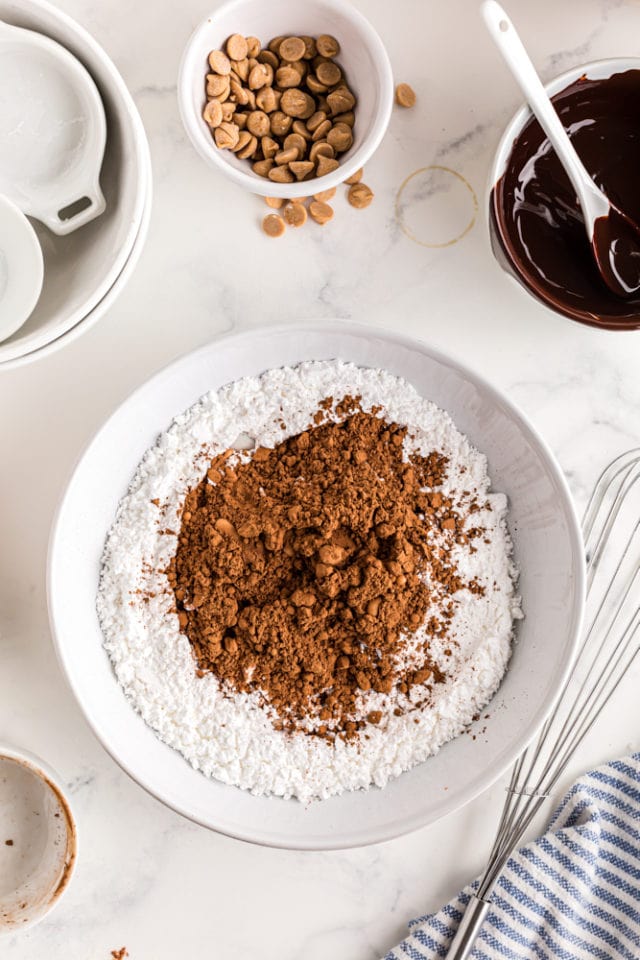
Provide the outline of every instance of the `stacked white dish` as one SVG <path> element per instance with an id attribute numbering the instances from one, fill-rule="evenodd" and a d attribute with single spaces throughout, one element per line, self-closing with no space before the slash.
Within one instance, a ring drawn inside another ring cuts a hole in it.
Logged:
<path id="1" fill-rule="evenodd" d="M 138 111 L 122 78 L 104 51 L 88 33 L 70 18 L 44 0 L 0 0 L 0 21 L 37 32 L 60 43 L 84 65 L 96 84 L 105 109 L 107 130 L 104 157 L 100 174 L 100 186 L 106 202 L 104 212 L 74 232 L 58 236 L 36 219 L 31 220 L 41 245 L 44 259 L 44 283 L 38 303 L 26 323 L 10 337 L 0 343 L 0 370 L 5 370 L 40 358 L 62 347 L 90 328 L 105 312 L 122 290 L 138 259 L 145 241 L 151 205 L 151 168 L 148 142 Z"/>

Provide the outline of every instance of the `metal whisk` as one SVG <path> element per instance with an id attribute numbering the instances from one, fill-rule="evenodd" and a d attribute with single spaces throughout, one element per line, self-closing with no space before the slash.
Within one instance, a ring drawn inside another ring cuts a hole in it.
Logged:
<path id="1" fill-rule="evenodd" d="M 469 956 L 491 903 L 491 895 L 509 858 L 538 812 L 553 790 L 566 767 L 640 651 L 640 592 L 637 588 L 640 580 L 640 509 L 633 503 L 632 493 L 640 494 L 640 447 L 618 457 L 600 475 L 586 509 L 582 525 L 587 565 L 587 614 L 583 635 L 574 664 L 554 709 L 535 742 L 528 747 L 515 764 L 494 843 L 477 891 L 472 897 L 447 954 L 448 960 L 464 960 Z"/>

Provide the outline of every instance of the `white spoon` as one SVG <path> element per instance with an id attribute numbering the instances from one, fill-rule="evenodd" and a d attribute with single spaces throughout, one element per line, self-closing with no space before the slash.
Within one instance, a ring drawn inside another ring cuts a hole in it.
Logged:
<path id="1" fill-rule="evenodd" d="M 482 13 L 489 32 L 553 147 L 575 190 L 582 210 L 587 235 L 599 273 L 611 292 L 624 299 L 640 292 L 640 228 L 599 189 L 582 163 L 565 130 L 509 17 L 496 0 L 483 0 Z"/>
<path id="2" fill-rule="evenodd" d="M 101 214 L 105 208 L 105 200 L 98 184 L 106 140 L 106 124 L 103 104 L 93 79 L 79 61 L 63 46 L 42 34 L 9 25 L 0 21 L 0 192 L 9 197 L 25 213 L 41 221 L 56 234 L 67 234 Z"/>
<path id="3" fill-rule="evenodd" d="M 24 214 L 6 197 L 0 196 L 0 341 L 5 340 L 18 330 L 31 314 L 39 298 L 43 282 L 43 255 L 36 233 Z"/>

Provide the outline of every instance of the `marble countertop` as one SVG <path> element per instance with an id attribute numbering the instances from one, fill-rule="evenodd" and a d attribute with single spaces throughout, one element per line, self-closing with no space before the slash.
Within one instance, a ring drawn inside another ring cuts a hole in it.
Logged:
<path id="1" fill-rule="evenodd" d="M 487 173 L 499 134 L 521 99 L 480 24 L 476 0 L 448 0 L 438 5 L 420 0 L 357 0 L 386 42 L 397 80 L 411 82 L 419 98 L 414 111 L 395 110 L 387 136 L 365 174 L 377 197 L 367 212 L 352 210 L 339 190 L 334 221 L 268 241 L 259 230 L 263 202 L 230 186 L 198 158 L 184 135 L 177 112 L 175 81 L 181 50 L 192 28 L 211 8 L 206 0 L 92 3 L 87 0 L 60 0 L 60 6 L 90 30 L 119 66 L 141 111 L 152 149 L 155 195 L 148 243 L 129 285 L 111 311 L 90 332 L 55 355 L 0 377 L 0 738 L 46 757 L 68 783 L 79 822 L 81 851 L 76 877 L 62 904 L 40 926 L 1 943 L 5 960 L 109 960 L 111 950 L 126 945 L 133 960 L 215 957 L 221 960 L 373 960 L 404 935 L 406 921 L 447 899 L 481 868 L 504 791 L 504 781 L 435 826 L 378 846 L 344 852 L 304 853 L 263 849 L 216 835 L 187 822 L 147 795 L 114 764 L 93 737 L 58 668 L 47 623 L 44 575 L 48 533 L 53 512 L 75 460 L 99 423 L 134 387 L 170 360 L 225 330 L 303 318 L 348 317 L 417 335 L 479 369 L 523 408 L 554 449 L 580 505 L 604 462 L 638 442 L 640 334 L 600 333 L 550 314 L 509 283 L 493 261 L 487 243 L 484 208 Z M 640 55 L 639 0 L 511 0 L 509 7 L 545 79 L 583 61 L 617 55 Z M 638 730 L 619 718 L 637 715 L 638 664 L 571 767 L 571 773 L 637 748 Z M 458 242 L 439 247 L 463 232 L 474 213 L 474 197 L 480 206 L 474 224 Z"/>

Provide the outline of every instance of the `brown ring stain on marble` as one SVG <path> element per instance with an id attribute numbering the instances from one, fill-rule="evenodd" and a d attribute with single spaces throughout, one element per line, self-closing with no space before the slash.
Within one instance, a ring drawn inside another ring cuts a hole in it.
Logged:
<path id="1" fill-rule="evenodd" d="M 415 243 L 428 248 L 444 248 L 455 244 L 467 235 L 475 224 L 479 207 L 477 195 L 470 183 L 457 171 L 442 165 L 430 165 L 418 169 L 409 174 L 401 184 L 396 195 L 395 208 L 396 219 L 404 234 Z M 404 220 L 404 212 L 402 202 L 402 195 L 409 183 L 416 177 L 431 171 L 440 171 L 451 175 L 463 184 L 470 194 L 473 206 L 472 216 L 465 228 L 457 236 L 442 242 L 431 242 L 422 240 L 413 233 Z"/>

